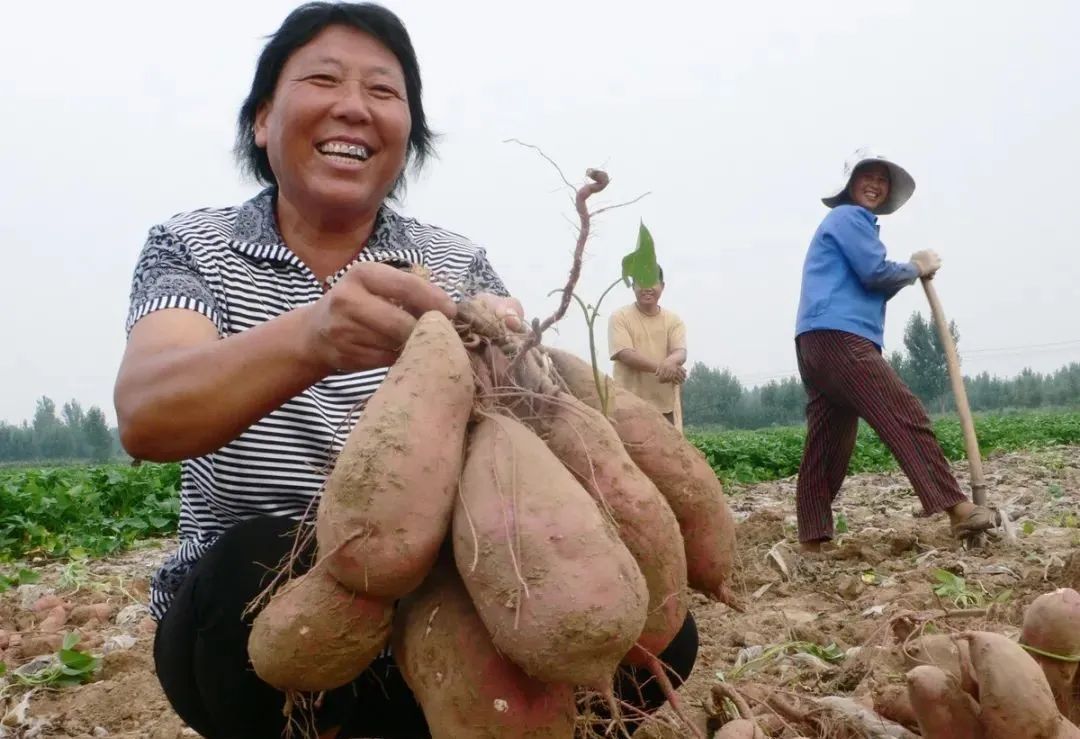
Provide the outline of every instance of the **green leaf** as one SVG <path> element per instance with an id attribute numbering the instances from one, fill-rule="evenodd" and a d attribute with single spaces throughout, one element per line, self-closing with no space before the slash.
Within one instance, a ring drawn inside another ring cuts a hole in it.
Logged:
<path id="1" fill-rule="evenodd" d="M 38 573 L 28 569 L 20 569 L 18 573 L 18 580 L 20 584 L 32 584 L 37 583 L 40 579 L 40 573 Z"/>
<path id="2" fill-rule="evenodd" d="M 848 521 L 843 513 L 839 513 L 837 517 L 836 524 L 836 532 L 840 534 L 848 533 L 849 529 Z"/>
<path id="3" fill-rule="evenodd" d="M 808 643 L 803 646 L 803 651 L 811 654 L 825 661 L 836 663 L 844 660 L 846 654 L 835 643 L 831 643 L 827 646 L 822 646 L 815 643 Z"/>
<path id="4" fill-rule="evenodd" d="M 64 666 L 66 674 L 81 674 L 93 668 L 96 659 L 92 655 L 76 650 L 61 650 L 59 656 L 61 661 Z"/>
<path id="5" fill-rule="evenodd" d="M 652 287 L 659 283 L 659 270 L 656 260 L 654 242 L 649 231 L 642 221 L 639 228 L 639 234 L 635 251 L 625 256 L 622 261 L 622 278 L 627 286 L 637 285 L 643 287 Z"/>
<path id="6" fill-rule="evenodd" d="M 0 662 L 0 676 L 2 676 L 6 674 L 7 670 L 7 666 L 5 662 L 1 661 Z"/>
<path id="7" fill-rule="evenodd" d="M 1006 589 L 997 594 L 992 600 L 994 603 L 1003 604 L 1008 602 L 1011 598 L 1013 593 L 1013 589 Z"/>
<path id="8" fill-rule="evenodd" d="M 78 633 L 74 632 L 69 632 L 65 634 L 62 645 L 62 650 L 67 651 L 72 650 L 78 642 L 80 637 Z"/>

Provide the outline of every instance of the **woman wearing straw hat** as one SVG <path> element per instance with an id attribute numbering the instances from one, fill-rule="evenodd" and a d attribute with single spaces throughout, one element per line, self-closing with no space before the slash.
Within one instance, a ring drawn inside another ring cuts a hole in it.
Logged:
<path id="1" fill-rule="evenodd" d="M 855 443 L 859 417 L 867 421 L 891 451 L 910 480 L 927 515 L 948 512 L 953 534 L 959 539 L 994 526 L 992 512 L 969 501 L 960 489 L 937 442 L 924 408 L 882 356 L 886 301 L 921 277 L 931 278 L 942 264 L 933 250 L 916 251 L 907 262 L 891 262 L 879 237 L 878 216 L 894 213 L 912 196 L 916 184 L 906 169 L 867 149 L 859 149 L 845 162 L 842 182 L 823 201 L 830 209 L 812 238 L 804 265 L 796 332 L 796 350 L 801 378 L 808 392 L 806 442 L 797 484 L 796 507 L 800 542 L 804 551 L 817 551 L 834 536 L 831 505 L 844 480 Z"/>

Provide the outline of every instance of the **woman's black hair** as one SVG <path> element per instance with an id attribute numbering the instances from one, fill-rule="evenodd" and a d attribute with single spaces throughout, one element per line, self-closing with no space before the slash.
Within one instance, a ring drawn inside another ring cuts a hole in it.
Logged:
<path id="1" fill-rule="evenodd" d="M 267 152 L 255 143 L 255 121 L 259 108 L 272 97 L 282 70 L 290 56 L 329 26 L 340 25 L 357 29 L 374 37 L 393 53 L 403 70 L 411 119 L 406 161 L 420 167 L 432 153 L 434 136 L 427 123 L 422 102 L 422 87 L 419 64 L 408 33 L 400 19 L 388 9 L 373 3 L 310 2 L 293 10 L 269 40 L 259 57 L 251 89 L 238 115 L 235 154 L 243 171 L 265 185 L 276 185 L 276 179 L 271 168 Z M 392 194 L 396 194 L 404 185 L 404 171 L 394 186 Z"/>

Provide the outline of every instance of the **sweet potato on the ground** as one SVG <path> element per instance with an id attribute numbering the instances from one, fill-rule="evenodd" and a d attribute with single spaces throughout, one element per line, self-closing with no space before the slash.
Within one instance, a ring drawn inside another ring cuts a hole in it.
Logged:
<path id="1" fill-rule="evenodd" d="M 908 670 L 921 665 L 936 666 L 954 678 L 965 692 L 978 699 L 978 688 L 971 663 L 968 641 L 957 640 L 947 634 L 928 634 L 913 640 L 903 646 L 905 666 Z"/>
<path id="2" fill-rule="evenodd" d="M 1029 652 L 1042 669 L 1049 683 L 1059 710 L 1065 716 L 1074 722 L 1080 721 L 1080 676 L 1078 672 L 1080 656 L 1080 593 L 1070 588 L 1063 588 L 1040 596 L 1026 609 L 1020 643 L 1037 650 Z"/>
<path id="3" fill-rule="evenodd" d="M 1015 642 L 1000 634 L 989 632 L 970 632 L 963 637 L 970 642 L 970 654 L 979 688 L 980 722 L 985 732 L 986 739 L 1015 739 L 1022 737 L 1033 739 L 1055 739 L 1061 728 L 1062 717 L 1057 709 L 1050 687 L 1039 665 Z"/>
<path id="4" fill-rule="evenodd" d="M 651 405 L 616 385 L 606 377 L 601 379 L 609 383 L 611 396 L 608 410 L 613 426 L 633 461 L 652 481 L 668 501 L 680 525 L 685 545 L 689 584 L 693 588 L 733 606 L 738 602 L 730 588 L 735 556 L 735 523 L 720 482 L 704 456 Z M 595 409 L 602 409 L 591 366 L 576 356 L 560 350 L 544 348 L 571 393 Z"/>
<path id="5" fill-rule="evenodd" d="M 576 708 L 572 685 L 545 684 L 530 677 L 495 648 L 452 562 L 440 561 L 419 589 L 402 601 L 395 616 L 392 644 L 394 657 L 406 681 L 423 710 L 433 739 L 573 739 Z"/>
<path id="6" fill-rule="evenodd" d="M 324 568 L 316 568 L 288 582 L 279 589 L 256 617 L 248 640 L 248 653 L 256 674 L 264 681 L 278 689 L 311 692 L 333 689 L 352 681 L 376 658 L 390 637 L 393 609 L 390 603 L 361 597 L 347 590 Z"/>
<path id="7" fill-rule="evenodd" d="M 388 375 L 367 404 L 336 461 L 318 505 L 317 530 L 320 559 L 326 558 L 330 572 L 353 592 L 385 600 L 397 599 L 417 587 L 430 569 L 447 534 L 462 460 L 466 426 L 472 410 L 474 386 L 470 360 L 453 326 L 443 314 L 433 311 L 422 316 Z"/>
<path id="8" fill-rule="evenodd" d="M 551 402 L 535 402 L 531 415 L 523 420 L 540 435 L 554 454 L 577 478 L 604 511 L 609 512 L 618 528 L 618 535 L 633 556 L 646 580 L 649 595 L 648 618 L 637 645 L 627 660 L 627 664 L 644 665 L 646 657 L 641 650 L 654 657 L 666 648 L 682 626 L 687 612 L 687 568 L 683 541 L 678 523 L 668 503 L 648 477 L 633 463 L 612 426 L 600 413 L 569 394 L 561 393 Z"/>
<path id="9" fill-rule="evenodd" d="M 753 721 L 743 719 L 739 719 L 725 724 L 715 736 L 715 739 L 766 739 L 766 735 L 757 727 Z"/>
<path id="10" fill-rule="evenodd" d="M 910 729 L 918 728 L 918 721 L 910 699 L 907 685 L 903 683 L 889 683 L 875 689 L 871 697 L 869 707 L 884 718 L 902 725 Z"/>
<path id="11" fill-rule="evenodd" d="M 958 682 L 940 668 L 924 664 L 907 672 L 908 695 L 917 720 L 920 732 L 924 739 L 981 739 L 983 732 L 979 719 L 979 707 L 972 697 L 961 689 Z"/>
<path id="12" fill-rule="evenodd" d="M 506 416 L 487 416 L 472 429 L 452 525 L 453 547 L 456 565 L 481 618 L 498 649 L 530 675 L 544 682 L 574 684 L 609 692 L 617 666 L 640 635 L 645 622 L 648 594 L 645 580 L 633 558 L 587 492 L 535 434 L 519 422 Z"/>

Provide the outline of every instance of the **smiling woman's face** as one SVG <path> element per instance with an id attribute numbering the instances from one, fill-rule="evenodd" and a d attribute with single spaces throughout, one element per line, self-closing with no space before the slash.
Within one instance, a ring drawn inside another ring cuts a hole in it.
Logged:
<path id="1" fill-rule="evenodd" d="M 888 169 L 884 164 L 872 163 L 858 168 L 852 178 L 849 188 L 849 192 L 852 202 L 874 212 L 886 201 L 890 188 L 890 178 Z"/>
<path id="2" fill-rule="evenodd" d="M 281 195 L 301 213 L 314 220 L 346 212 L 360 218 L 375 213 L 404 169 L 411 124 L 404 73 L 394 54 L 372 36 L 350 27 L 331 26 L 293 53 L 282 70 L 272 98 L 260 108 L 255 123 L 255 144 L 265 149 Z"/>

